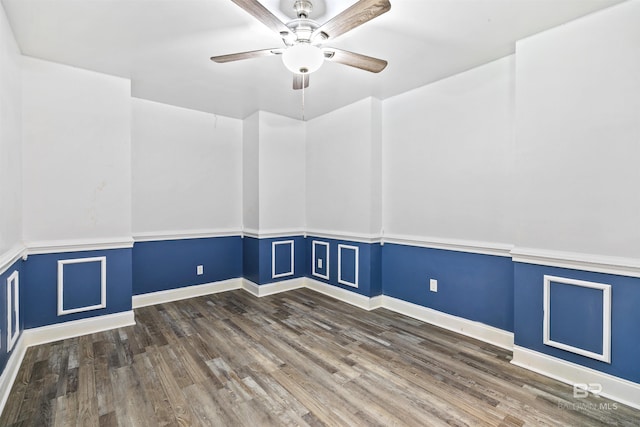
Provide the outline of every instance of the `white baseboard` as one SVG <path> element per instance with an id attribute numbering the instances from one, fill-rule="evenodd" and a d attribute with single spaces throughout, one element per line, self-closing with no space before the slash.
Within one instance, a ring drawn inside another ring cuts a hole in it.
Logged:
<path id="1" fill-rule="evenodd" d="M 238 289 L 242 288 L 243 283 L 243 279 L 237 278 L 227 280 L 198 285 L 189 286 L 185 287 L 132 296 L 132 308 L 137 308 L 180 300 L 232 290 Z"/>
<path id="2" fill-rule="evenodd" d="M 381 295 L 370 298 L 369 304 L 370 310 L 371 310 L 384 307 L 384 297 Z"/>
<path id="3" fill-rule="evenodd" d="M 305 278 L 296 278 L 263 285 L 259 285 L 246 279 L 242 279 L 242 288 L 246 291 L 257 297 L 262 297 L 305 287 Z"/>
<path id="4" fill-rule="evenodd" d="M 26 347 L 48 343 L 56 341 L 80 336 L 109 330 L 121 327 L 135 325 L 135 318 L 133 310 L 124 312 L 71 321 L 35 328 L 28 329 L 23 332 L 22 338 L 24 339 Z"/>
<path id="5" fill-rule="evenodd" d="M 0 414 L 1 414 L 8 398 L 26 352 L 27 346 L 22 335 L 16 343 L 9 359 L 0 377 Z"/>
<path id="6" fill-rule="evenodd" d="M 640 410 L 640 384 L 636 383 L 598 371 L 535 351 L 518 346 L 514 346 L 512 364 L 519 366 L 565 383 L 573 385 L 577 383 L 588 384 L 596 383 L 602 386 L 600 395 Z"/>
<path id="7" fill-rule="evenodd" d="M 310 278 L 306 278 L 305 283 L 307 288 L 360 308 L 368 311 L 380 307 L 381 298 L 379 297 L 370 298 L 345 289 L 322 282 Z"/>
<path id="8" fill-rule="evenodd" d="M 3 410 L 12 387 L 28 347 L 89 334 L 95 333 L 135 324 L 134 311 L 118 313 L 67 322 L 24 330 L 18 340 L 0 377 L 0 415 Z"/>
<path id="9" fill-rule="evenodd" d="M 489 343 L 508 350 L 512 350 L 514 346 L 514 334 L 510 332 L 481 323 L 445 313 L 388 296 L 383 296 L 382 307 L 445 329 Z"/>
<path id="10" fill-rule="evenodd" d="M 511 351 L 514 345 L 514 337 L 513 333 L 478 322 L 451 315 L 422 306 L 391 297 L 382 295 L 370 298 L 314 279 L 306 278 L 306 287 L 341 301 L 369 311 L 378 308 L 384 308 L 454 332 L 486 342 Z"/>

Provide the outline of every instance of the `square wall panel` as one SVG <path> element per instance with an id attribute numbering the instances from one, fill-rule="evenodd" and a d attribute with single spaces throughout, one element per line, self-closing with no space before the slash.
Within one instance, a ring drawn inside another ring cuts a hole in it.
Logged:
<path id="1" fill-rule="evenodd" d="M 544 275 L 544 312 L 543 333 L 544 344 L 609 363 L 611 359 L 611 285 L 567 278 Z"/>
<path id="2" fill-rule="evenodd" d="M 294 275 L 294 240 L 288 240 L 286 241 L 276 241 L 272 242 L 272 278 L 279 278 Z"/>
<path id="3" fill-rule="evenodd" d="M 74 313 L 99 309 L 106 308 L 106 257 L 98 257 L 58 260 L 58 316 Z"/>
<path id="4" fill-rule="evenodd" d="M 338 283 L 353 287 L 358 287 L 359 267 L 359 248 L 355 246 L 340 244 L 338 246 Z"/>

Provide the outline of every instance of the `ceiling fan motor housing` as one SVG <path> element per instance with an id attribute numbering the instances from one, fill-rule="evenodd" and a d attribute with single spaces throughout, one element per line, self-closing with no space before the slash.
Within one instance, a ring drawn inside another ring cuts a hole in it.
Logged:
<path id="1" fill-rule="evenodd" d="M 312 36 L 314 32 L 320 26 L 315 21 L 305 18 L 299 18 L 291 21 L 286 24 L 288 28 L 290 28 L 291 32 L 295 37 L 291 44 L 294 44 L 300 42 L 311 43 Z M 316 43 L 320 40 L 315 40 Z"/>

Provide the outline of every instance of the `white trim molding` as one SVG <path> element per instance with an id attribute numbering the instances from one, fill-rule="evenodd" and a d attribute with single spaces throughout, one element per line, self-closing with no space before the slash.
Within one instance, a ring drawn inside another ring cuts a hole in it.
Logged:
<path id="1" fill-rule="evenodd" d="M 135 320 L 134 311 L 128 311 L 65 322 L 29 329 L 23 331 L 23 336 L 25 343 L 28 347 L 52 342 L 89 334 L 101 332 L 122 327 L 135 325 Z"/>
<path id="2" fill-rule="evenodd" d="M 132 248 L 134 243 L 131 236 L 99 239 L 58 240 L 50 241 L 27 242 L 28 255 L 75 252 L 79 252 L 99 250 L 122 249 Z"/>
<path id="3" fill-rule="evenodd" d="M 507 257 L 511 257 L 511 251 L 514 245 L 500 243 L 466 240 L 431 237 L 401 235 L 397 234 L 385 234 L 384 239 L 384 243 L 389 243 L 410 246 L 470 253 L 488 255 Z"/>
<path id="4" fill-rule="evenodd" d="M 95 257 L 68 259 L 57 260 L 58 269 L 57 294 L 58 294 L 57 315 L 60 316 L 75 313 L 89 311 L 106 308 L 107 304 L 106 297 L 106 286 L 107 282 L 106 271 L 106 256 L 99 257 Z M 64 266 L 70 264 L 91 263 L 94 262 L 100 262 L 100 303 L 89 306 L 79 307 L 68 309 L 64 309 Z"/>
<path id="5" fill-rule="evenodd" d="M 510 332 L 475 321 L 470 320 L 402 300 L 387 296 L 382 296 L 382 307 L 433 325 L 488 343 L 492 344 L 507 350 L 512 350 L 514 346 L 514 334 Z"/>
<path id="6" fill-rule="evenodd" d="M 306 278 L 305 282 L 306 288 L 328 296 L 357 307 L 369 311 L 381 307 L 381 296 L 371 298 L 342 288 L 312 279 Z"/>
<path id="7" fill-rule="evenodd" d="M 181 240 L 207 238 L 228 237 L 242 236 L 242 230 L 238 229 L 201 229 L 199 230 L 161 231 L 147 232 L 142 232 L 134 233 L 133 238 L 135 242 L 146 242 L 172 240 Z"/>
<path id="8" fill-rule="evenodd" d="M 14 271 L 7 279 L 7 292 L 6 296 L 7 312 L 7 352 L 12 351 L 13 348 L 20 334 L 19 313 L 19 309 L 20 305 L 19 300 L 19 271 Z M 16 323 L 12 322 L 15 317 Z M 15 331 L 13 330 L 15 326 Z"/>
<path id="9" fill-rule="evenodd" d="M 301 277 L 262 285 L 259 285 L 247 279 L 242 279 L 242 288 L 246 291 L 257 297 L 262 297 L 279 293 L 301 288 L 305 287 L 305 278 Z"/>
<path id="10" fill-rule="evenodd" d="M 8 398 L 22 362 L 26 353 L 27 348 L 23 336 L 21 335 L 12 351 L 5 367 L 0 376 L 0 414 L 1 414 Z"/>
<path id="11" fill-rule="evenodd" d="M 253 229 L 246 228 L 242 230 L 242 235 L 246 237 L 250 237 L 259 239 L 278 238 L 285 238 L 293 236 L 306 236 L 306 232 L 302 229 L 283 229 L 269 230 L 265 231 Z"/>
<path id="12" fill-rule="evenodd" d="M 519 346 L 514 346 L 512 364 L 527 369 L 570 385 L 579 384 L 590 384 L 595 383 L 600 385 L 602 389 L 599 395 L 606 397 L 640 410 L 640 384 L 583 366 L 576 364 Z"/>
<path id="13" fill-rule="evenodd" d="M 242 279 L 237 278 L 227 280 L 197 285 L 188 286 L 179 288 L 137 295 L 132 296 L 132 309 L 159 304 L 218 293 L 242 288 Z"/>
<path id="14" fill-rule="evenodd" d="M 511 252 L 512 260 L 516 262 L 587 271 L 640 278 L 640 263 L 639 259 L 629 258 L 611 257 L 605 256 L 569 252 L 553 251 L 529 248 L 515 247 Z"/>
<path id="15" fill-rule="evenodd" d="M 312 240 L 312 275 L 329 281 L 330 273 L 329 267 L 330 263 L 330 259 L 329 255 L 330 249 L 330 243 L 322 241 Z M 323 268 L 317 266 L 316 259 L 316 245 L 325 246 L 326 248 L 326 265 L 325 263 L 326 274 L 324 275 L 318 272 L 317 272 L 316 268 Z"/>
<path id="16" fill-rule="evenodd" d="M 381 243 L 381 236 L 378 234 L 357 233 L 331 230 L 327 230 L 309 229 L 305 232 L 307 236 L 336 240 L 371 244 L 376 243 Z"/>
<path id="17" fill-rule="evenodd" d="M 272 244 L 271 256 L 272 258 L 272 278 L 274 279 L 283 277 L 292 276 L 295 274 L 295 240 L 286 240 L 284 241 L 273 241 Z M 290 270 L 282 273 L 276 273 L 276 247 L 280 245 L 290 245 Z"/>
<path id="18" fill-rule="evenodd" d="M 353 287 L 358 288 L 359 280 L 359 247 L 355 246 L 342 244 L 338 244 L 338 250 L 337 248 L 338 256 L 338 283 L 349 286 Z M 342 249 L 352 250 L 355 252 L 354 256 L 355 260 L 354 271 L 355 273 L 354 282 L 350 282 L 346 280 L 342 279 Z"/>
<path id="19" fill-rule="evenodd" d="M 0 377 L 0 413 L 2 413 L 14 382 L 28 347 L 80 336 L 128 326 L 135 325 L 135 317 L 133 311 L 119 313 L 72 321 L 25 330 L 20 336 Z"/>
<path id="20" fill-rule="evenodd" d="M 548 275 L 544 275 L 544 292 L 543 290 L 544 302 L 543 337 L 543 344 L 554 347 L 607 363 L 611 363 L 611 285 Z M 551 285 L 553 283 L 596 289 L 602 291 L 602 308 L 603 312 L 602 321 L 602 353 L 597 353 L 590 351 L 551 339 L 551 318 L 550 314 L 551 304 Z"/>
<path id="21" fill-rule="evenodd" d="M 4 273 L 16 262 L 21 258 L 25 258 L 27 255 L 27 249 L 22 246 L 15 246 L 9 250 L 1 255 L 0 256 L 0 274 Z"/>

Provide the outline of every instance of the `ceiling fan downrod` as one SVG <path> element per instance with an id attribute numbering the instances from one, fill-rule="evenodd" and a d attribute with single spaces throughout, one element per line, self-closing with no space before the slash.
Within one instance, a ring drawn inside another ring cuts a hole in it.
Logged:
<path id="1" fill-rule="evenodd" d="M 310 0 L 296 0 L 293 7 L 296 13 L 296 14 L 299 19 L 307 19 L 310 13 L 313 9 L 313 6 Z"/>

